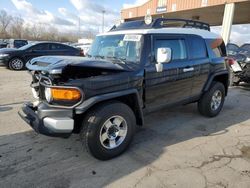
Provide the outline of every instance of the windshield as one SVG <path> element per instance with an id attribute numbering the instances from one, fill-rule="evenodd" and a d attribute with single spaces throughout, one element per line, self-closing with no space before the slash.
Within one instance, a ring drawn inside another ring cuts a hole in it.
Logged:
<path id="1" fill-rule="evenodd" d="M 124 35 L 105 35 L 97 36 L 91 48 L 88 53 L 88 55 L 93 57 L 108 58 L 118 59 L 124 61 L 124 62 L 128 62 L 139 63 L 140 60 L 141 46 L 142 35 L 126 35 L 122 34 Z"/>

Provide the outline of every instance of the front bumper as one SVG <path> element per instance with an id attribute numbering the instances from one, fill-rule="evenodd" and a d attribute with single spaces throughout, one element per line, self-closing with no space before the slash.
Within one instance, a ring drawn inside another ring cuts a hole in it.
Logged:
<path id="1" fill-rule="evenodd" d="M 33 128 L 37 133 L 42 134 L 48 136 L 57 137 L 61 137 L 65 138 L 70 136 L 74 128 L 73 111 L 69 109 L 64 109 L 52 108 L 43 103 L 41 103 L 37 106 L 35 106 L 31 103 L 27 103 L 23 105 L 22 109 L 18 112 L 21 118 Z"/>
<path id="2" fill-rule="evenodd" d="M 7 66 L 9 61 L 9 57 L 1 57 L 0 60 L 0 65 L 6 65 Z"/>

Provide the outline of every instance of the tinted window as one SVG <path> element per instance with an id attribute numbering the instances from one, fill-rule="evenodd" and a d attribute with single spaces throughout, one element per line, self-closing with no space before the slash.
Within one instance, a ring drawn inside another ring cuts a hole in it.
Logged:
<path id="1" fill-rule="evenodd" d="M 157 49 L 160 48 L 171 48 L 172 52 L 172 60 L 180 60 L 185 59 L 187 58 L 187 54 L 185 45 L 185 41 L 182 39 L 162 39 L 158 40 L 156 40 L 155 42 L 154 49 L 156 59 L 157 57 Z"/>
<path id="2" fill-rule="evenodd" d="M 38 51 L 43 50 L 49 50 L 49 48 L 48 44 L 39 44 L 35 45 L 30 49 L 35 50 L 40 50 Z"/>
<path id="3" fill-rule="evenodd" d="M 190 46 L 191 58 L 193 59 L 206 58 L 207 56 L 207 52 L 204 40 L 202 39 L 204 38 L 198 37 L 191 37 L 190 40 Z"/>
<path id="4" fill-rule="evenodd" d="M 27 41 L 19 40 L 15 40 L 14 42 L 14 46 L 18 48 L 28 44 L 28 42 Z"/>
<path id="5" fill-rule="evenodd" d="M 66 49 L 66 46 L 58 44 L 51 44 L 51 50 L 61 50 Z"/>

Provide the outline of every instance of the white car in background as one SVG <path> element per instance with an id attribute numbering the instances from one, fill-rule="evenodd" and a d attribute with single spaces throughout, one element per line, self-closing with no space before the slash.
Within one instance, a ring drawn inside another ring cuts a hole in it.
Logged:
<path id="1" fill-rule="evenodd" d="M 80 48 L 83 52 L 84 55 L 86 55 L 89 50 L 91 46 L 91 43 L 76 43 L 71 46 L 74 46 L 76 48 Z"/>

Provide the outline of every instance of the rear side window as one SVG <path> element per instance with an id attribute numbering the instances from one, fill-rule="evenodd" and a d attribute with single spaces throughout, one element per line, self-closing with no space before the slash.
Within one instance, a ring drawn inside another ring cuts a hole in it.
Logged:
<path id="1" fill-rule="evenodd" d="M 211 51 L 211 57 L 214 58 L 221 57 L 225 57 L 227 56 L 227 52 L 226 47 L 222 39 L 209 39 L 208 42 L 209 47 L 210 45 Z"/>
<path id="2" fill-rule="evenodd" d="M 190 48 L 191 58 L 194 59 L 206 58 L 207 56 L 207 50 L 206 48 L 204 39 L 200 37 L 196 36 L 192 36 L 191 38 L 190 36 Z"/>
<path id="3" fill-rule="evenodd" d="M 172 60 L 182 60 L 187 58 L 187 53 L 184 39 L 158 39 L 154 41 L 156 42 L 155 43 L 154 48 L 155 56 L 157 59 L 157 49 L 160 48 L 171 48 L 172 52 Z"/>
<path id="4" fill-rule="evenodd" d="M 51 50 L 62 50 L 66 49 L 66 47 L 62 45 L 58 44 L 51 44 Z"/>

